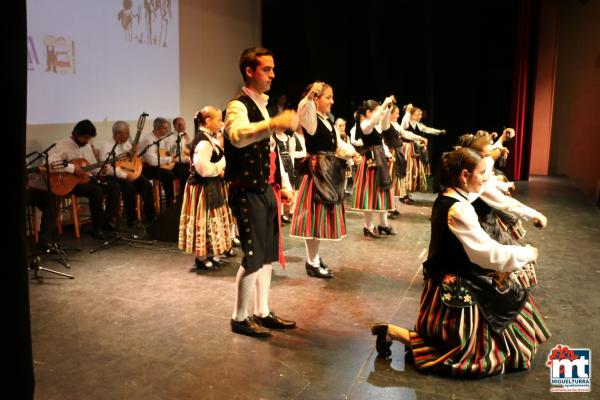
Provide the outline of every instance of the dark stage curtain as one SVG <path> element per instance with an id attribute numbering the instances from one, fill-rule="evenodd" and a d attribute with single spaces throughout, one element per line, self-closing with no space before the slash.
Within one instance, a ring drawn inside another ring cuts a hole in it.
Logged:
<path id="1" fill-rule="evenodd" d="M 3 273 L 2 278 L 5 310 L 2 322 L 4 336 L 2 354 L 5 373 L 0 385 L 0 399 L 32 399 L 34 391 L 34 380 L 29 306 L 28 275 L 25 248 L 25 178 L 24 163 L 26 132 L 26 86 L 27 82 L 26 1 L 14 2 L 12 12 L 2 25 L 3 37 L 8 38 L 4 52 L 7 57 L 5 65 L 9 69 L 4 74 L 5 83 L 3 86 L 9 90 L 5 95 L 7 105 L 4 110 L 3 145 L 6 157 L 12 157 L 12 161 L 6 163 L 7 169 L 4 175 L 4 198 L 3 221 L 4 235 L 2 257 Z"/>
<path id="2" fill-rule="evenodd" d="M 511 123 L 517 134 L 515 139 L 510 143 L 509 148 L 511 152 L 506 172 L 511 180 L 527 180 L 529 176 L 529 170 L 531 146 L 533 107 L 535 93 L 536 45 L 536 39 L 539 10 L 539 4 L 537 0 L 522 0 L 518 4 L 516 43 L 514 66 L 513 95 L 511 111 Z"/>

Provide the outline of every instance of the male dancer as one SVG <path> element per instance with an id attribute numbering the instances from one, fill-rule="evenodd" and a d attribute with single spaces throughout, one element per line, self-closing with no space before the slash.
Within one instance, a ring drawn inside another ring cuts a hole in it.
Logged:
<path id="1" fill-rule="evenodd" d="M 244 50 L 240 57 L 239 66 L 244 82 L 242 92 L 228 104 L 225 121 L 225 150 L 226 162 L 225 179 L 231 182 L 229 200 L 232 211 L 238 223 L 242 248 L 245 254 L 236 278 L 236 300 L 231 322 L 232 332 L 255 337 L 270 336 L 270 329 L 286 329 L 295 328 L 296 324 L 278 317 L 269 310 L 268 299 L 272 270 L 272 262 L 280 258 L 280 226 L 278 216 L 278 201 L 273 188 L 281 178 L 279 162 L 270 147 L 270 137 L 275 130 L 296 129 L 299 120 L 295 111 L 287 110 L 270 119 L 267 109 L 268 96 L 263 93 L 268 91 L 274 78 L 274 55 L 267 49 L 258 47 Z M 247 308 L 254 287 L 256 287 L 254 317 L 248 316 Z"/>

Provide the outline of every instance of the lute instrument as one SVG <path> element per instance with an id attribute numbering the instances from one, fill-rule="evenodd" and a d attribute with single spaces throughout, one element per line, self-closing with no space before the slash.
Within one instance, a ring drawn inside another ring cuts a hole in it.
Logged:
<path id="1" fill-rule="evenodd" d="M 136 180 L 142 174 L 143 163 L 138 153 L 132 149 L 132 150 L 121 154 L 117 156 L 117 160 L 114 165 L 127 174 L 127 178 L 130 182 Z M 137 146 L 145 123 L 145 120 L 148 114 L 142 113 L 139 118 L 137 124 L 137 131 L 132 145 L 133 149 Z"/>

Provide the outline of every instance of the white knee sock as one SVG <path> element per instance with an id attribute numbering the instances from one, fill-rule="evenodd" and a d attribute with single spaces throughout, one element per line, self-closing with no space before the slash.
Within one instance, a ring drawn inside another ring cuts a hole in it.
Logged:
<path id="1" fill-rule="evenodd" d="M 319 247 L 319 240 L 315 238 L 310 239 L 305 239 L 305 242 L 307 254 L 307 262 L 311 265 L 315 267 L 320 267 L 320 258 L 318 253 Z"/>
<path id="2" fill-rule="evenodd" d="M 364 211 L 365 225 L 366 228 L 370 230 L 371 230 L 374 228 L 373 217 L 373 212 L 371 211 Z"/>
<path id="3" fill-rule="evenodd" d="M 383 227 L 387 227 L 388 225 L 388 215 L 386 210 L 385 212 L 381 212 L 379 213 L 380 225 Z"/>
<path id="4" fill-rule="evenodd" d="M 254 315 L 261 317 L 265 317 L 269 315 L 270 310 L 268 305 L 270 284 L 271 283 L 272 269 L 272 264 L 265 264 L 257 273 L 255 299 L 255 304 Z"/>
<path id="5" fill-rule="evenodd" d="M 232 319 L 238 321 L 244 321 L 248 316 L 248 304 L 251 298 L 252 291 L 256 285 L 256 283 L 258 272 L 249 273 L 240 265 L 236 278 L 236 296 L 234 312 L 233 311 Z"/>

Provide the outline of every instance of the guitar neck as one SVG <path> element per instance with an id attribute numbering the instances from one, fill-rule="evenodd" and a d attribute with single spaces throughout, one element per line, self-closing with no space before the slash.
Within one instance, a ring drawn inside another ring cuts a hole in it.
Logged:
<path id="1" fill-rule="evenodd" d="M 133 142 L 132 145 L 134 148 L 138 143 L 141 135 L 142 129 L 138 129 L 136 132 L 136 134 Z"/>
<path id="2" fill-rule="evenodd" d="M 103 165 L 105 163 L 103 162 L 98 162 L 93 164 L 87 165 L 81 168 L 85 171 L 90 171 L 99 167 Z"/>

